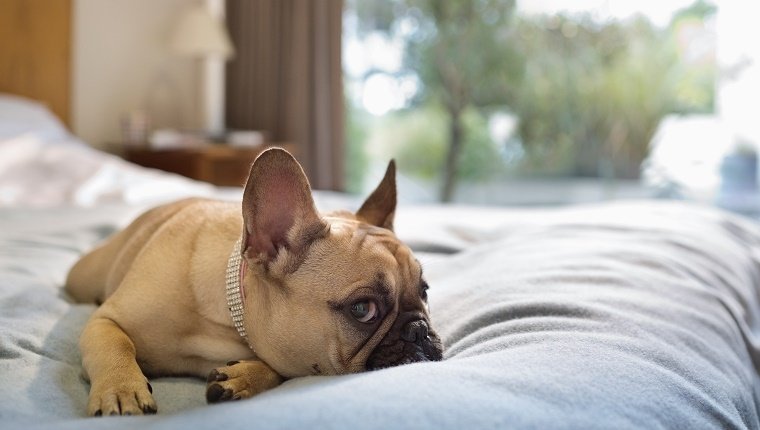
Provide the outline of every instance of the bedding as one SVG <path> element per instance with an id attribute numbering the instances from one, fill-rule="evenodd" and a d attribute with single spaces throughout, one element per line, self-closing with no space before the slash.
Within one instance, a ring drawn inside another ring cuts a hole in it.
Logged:
<path id="1" fill-rule="evenodd" d="M 0 207 L 5 206 L 47 207 L 63 205 L 94 206 L 99 204 L 125 202 L 133 204 L 157 203 L 181 196 L 210 196 L 215 192 L 211 185 L 193 181 L 178 175 L 171 175 L 133 165 L 114 155 L 105 154 L 90 147 L 73 137 L 51 139 L 32 134 L 24 134 L 0 141 Z"/>
<path id="2" fill-rule="evenodd" d="M 0 93 L 0 207 L 51 207 L 64 205 L 89 206 L 111 203 L 156 204 L 180 197 L 220 195 L 220 191 L 207 184 L 190 180 L 184 177 L 139 167 L 127 162 L 120 158 L 94 149 L 71 134 L 60 121 L 44 105 L 29 99 Z M 237 196 L 237 190 L 225 194 L 228 198 Z"/>
<path id="3" fill-rule="evenodd" d="M 70 137 L 70 133 L 59 119 L 44 105 L 36 101 L 27 98 L 14 95 L 0 93 L 0 140 L 26 134 L 34 135 L 46 139 L 58 139 Z"/>
<path id="4" fill-rule="evenodd" d="M 640 201 L 560 208 L 506 209 L 400 205 L 396 218 L 398 235 L 417 251 L 432 289 L 428 292 L 434 323 L 447 348 L 444 361 L 420 363 L 354 375 L 298 378 L 250 400 L 209 406 L 204 401 L 205 381 L 188 378 L 159 378 L 152 381 L 160 413 L 147 417 L 84 418 L 88 387 L 82 379 L 77 337 L 95 306 L 73 303 L 61 289 L 66 273 L 80 255 L 156 202 L 193 193 L 239 199 L 239 190 L 219 190 L 189 181 L 161 182 L 162 193 L 128 197 L 131 184 L 115 175 L 99 177 L 108 193 L 84 193 L 102 163 L 114 162 L 109 156 L 87 151 L 93 166 L 86 174 L 72 174 L 67 168 L 55 173 L 59 200 L 31 202 L 23 195 L 0 208 L 0 428 L 90 429 L 263 428 L 418 428 L 425 429 L 500 428 L 704 428 L 727 429 L 760 428 L 757 366 L 760 361 L 760 228 L 752 221 L 710 208 L 679 202 Z M 316 200 L 321 209 L 357 205 L 334 194 L 317 193 Z M 59 144 L 39 141 L 37 147 L 60 151 L 61 160 L 82 153 L 77 144 Z M 13 162 L 19 172 L 43 170 L 41 157 L 19 157 Z M 178 178 L 118 165 L 146 183 Z M 8 179 L 1 164 L 0 189 Z M 35 178 L 40 187 L 46 178 Z"/>
<path id="5" fill-rule="evenodd" d="M 758 428 L 757 400 L 758 318 L 757 282 L 760 278 L 760 232 L 754 224 L 710 209 L 677 204 L 643 202 L 562 209 L 505 212 L 501 225 L 470 234 L 481 237 L 451 255 L 420 253 L 431 288 L 429 293 L 434 321 L 447 346 L 444 362 L 416 364 L 356 375 L 300 378 L 251 400 L 206 407 L 203 381 L 186 378 L 162 378 L 152 381 L 160 412 L 154 417 L 83 419 L 88 386 L 81 380 L 77 336 L 95 306 L 72 303 L 60 290 L 67 270 L 79 254 L 138 214 L 139 208 L 120 204 L 97 209 L 75 208 L 2 210 L 0 241 L 0 358 L 0 415 L 2 428 L 108 428 L 218 426 L 222 428 L 342 428 L 354 423 L 367 428 L 471 428 Z M 398 224 L 421 222 L 433 208 L 399 209 Z M 432 230 L 446 230 L 446 223 L 440 222 Z"/>

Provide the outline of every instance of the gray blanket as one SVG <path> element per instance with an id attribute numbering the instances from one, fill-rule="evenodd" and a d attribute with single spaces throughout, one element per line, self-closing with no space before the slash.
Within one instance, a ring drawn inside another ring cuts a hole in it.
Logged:
<path id="1" fill-rule="evenodd" d="M 456 429 L 469 428 L 758 428 L 758 374 L 754 363 L 760 362 L 760 229 L 752 222 L 709 209 L 674 203 L 631 203 L 566 209 L 489 212 L 489 226 L 467 224 L 466 209 L 400 209 L 397 216 L 401 237 L 426 249 L 462 250 L 450 255 L 423 254 L 434 322 L 448 347 L 443 362 L 416 364 L 356 375 L 300 378 L 250 400 L 211 406 L 203 403 L 204 382 L 186 378 L 162 378 L 152 382 L 160 413 L 156 416 L 83 419 L 88 386 L 81 380 L 77 337 L 94 306 L 73 304 L 60 292 L 65 273 L 80 253 L 136 215 L 136 208 L 78 209 L 35 211 L 3 210 L 0 217 L 0 428 L 212 428 L 378 428 Z"/>

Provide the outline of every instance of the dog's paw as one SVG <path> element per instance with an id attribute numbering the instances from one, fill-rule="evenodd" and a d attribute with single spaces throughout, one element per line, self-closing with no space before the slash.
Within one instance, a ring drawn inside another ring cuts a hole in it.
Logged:
<path id="1" fill-rule="evenodd" d="M 208 376 L 206 398 L 208 403 L 213 403 L 248 398 L 282 384 L 283 378 L 267 365 L 260 361 L 230 361 L 227 366 L 212 370 Z"/>
<path id="2" fill-rule="evenodd" d="M 124 415 L 132 415 L 155 414 L 157 411 L 157 407 L 152 395 L 152 386 L 146 381 L 136 381 L 111 384 L 96 385 L 91 388 L 90 393 L 88 407 L 88 415 L 93 416 Z"/>

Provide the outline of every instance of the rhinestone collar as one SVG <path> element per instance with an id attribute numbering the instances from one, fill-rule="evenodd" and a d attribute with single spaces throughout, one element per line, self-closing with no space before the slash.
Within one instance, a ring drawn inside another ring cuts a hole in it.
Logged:
<path id="1" fill-rule="evenodd" d="M 245 290 L 242 281 L 245 275 L 247 268 L 247 262 L 242 258 L 241 249 L 242 238 L 238 239 L 228 260 L 226 275 L 226 295 L 228 307 L 232 321 L 240 336 L 245 340 L 247 345 L 252 349 L 244 325 Z"/>

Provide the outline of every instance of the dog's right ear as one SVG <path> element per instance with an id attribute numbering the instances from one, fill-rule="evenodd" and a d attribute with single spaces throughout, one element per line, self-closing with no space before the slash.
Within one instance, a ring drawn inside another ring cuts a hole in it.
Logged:
<path id="1" fill-rule="evenodd" d="M 395 161 L 391 160 L 388 165 L 384 176 L 379 185 L 365 201 L 355 215 L 360 219 L 374 225 L 388 229 L 393 231 L 393 223 L 397 202 L 396 179 L 396 168 Z"/>
<path id="2" fill-rule="evenodd" d="M 281 148 L 272 148 L 261 153 L 253 163 L 244 191 L 242 206 L 244 225 L 242 248 L 244 256 L 259 262 L 271 262 L 281 249 L 297 252 L 303 247 L 307 246 L 316 231 L 324 231 L 327 227 L 316 210 L 308 180 L 299 164 L 291 154 Z"/>

